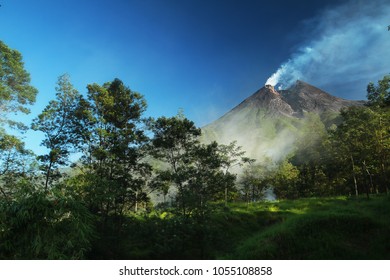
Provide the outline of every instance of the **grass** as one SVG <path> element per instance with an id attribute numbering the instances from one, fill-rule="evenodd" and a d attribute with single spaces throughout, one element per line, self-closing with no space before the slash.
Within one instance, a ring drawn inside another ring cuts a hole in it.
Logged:
<path id="1" fill-rule="evenodd" d="M 255 233 L 250 237 L 242 240 L 231 253 L 221 255 L 220 258 L 227 259 L 390 259 L 390 199 L 386 197 L 378 197 L 370 199 L 348 199 L 339 197 L 337 198 L 303 199 L 292 201 L 283 201 L 267 204 L 261 203 L 257 205 L 257 211 L 271 211 L 281 221 Z"/>
<path id="2" fill-rule="evenodd" d="M 169 212 L 154 212 L 147 215 L 129 217 L 124 230 L 117 236 L 107 236 L 97 244 L 99 250 L 95 250 L 96 255 L 91 257 L 103 259 L 111 258 L 132 259 L 294 259 L 298 260 L 321 259 L 390 259 L 390 197 L 378 196 L 370 199 L 338 197 L 330 198 L 317 198 L 253 203 L 248 205 L 244 203 L 233 203 L 228 206 L 216 205 L 215 210 L 207 220 L 184 219 Z"/>

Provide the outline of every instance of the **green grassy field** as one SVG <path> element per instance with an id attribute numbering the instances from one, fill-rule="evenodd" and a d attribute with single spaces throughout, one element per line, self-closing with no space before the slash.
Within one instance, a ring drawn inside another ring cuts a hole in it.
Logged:
<path id="1" fill-rule="evenodd" d="M 247 208 L 242 205 L 233 205 L 231 211 L 239 215 L 246 212 L 265 216 L 264 227 L 254 232 L 251 236 L 242 238 L 236 245 L 230 253 L 223 254 L 219 257 L 226 259 L 390 259 L 390 197 L 374 197 L 370 199 L 360 199 L 339 197 L 331 198 L 305 199 L 254 204 Z"/>
<path id="2" fill-rule="evenodd" d="M 129 218 L 125 232 L 120 236 L 107 236 L 107 240 L 98 240 L 101 247 L 94 251 L 101 258 L 144 259 L 293 259 L 297 260 L 322 259 L 390 259 L 390 197 L 382 196 L 367 198 L 319 198 L 253 203 L 248 205 L 243 203 L 234 203 L 226 207 L 217 205 L 211 216 L 201 221 L 179 217 L 167 212 L 156 212 Z M 108 247 L 111 254 L 106 255 Z"/>

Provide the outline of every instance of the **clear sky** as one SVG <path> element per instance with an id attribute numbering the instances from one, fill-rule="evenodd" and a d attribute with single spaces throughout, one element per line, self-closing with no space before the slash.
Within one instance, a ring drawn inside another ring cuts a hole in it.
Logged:
<path id="1" fill-rule="evenodd" d="M 302 0 L 289 1 L 285 0 L 106 0 L 34 0 L 0 0 L 0 40 L 22 53 L 26 68 L 31 73 L 32 83 L 39 91 L 36 105 L 32 109 L 30 119 L 39 114 L 50 99 L 54 98 L 54 89 L 58 76 L 68 72 L 74 85 L 81 93 L 85 93 L 87 84 L 95 82 L 101 84 L 118 77 L 133 90 L 144 94 L 148 104 L 147 116 L 174 116 L 181 107 L 186 116 L 200 126 L 215 120 L 264 85 L 265 81 L 283 64 L 291 73 L 290 68 L 298 69 L 294 77 L 323 88 L 338 96 L 353 99 L 365 99 L 365 86 L 370 80 L 376 81 L 389 72 L 390 32 L 386 32 L 390 21 L 384 22 L 388 1 L 352 1 L 334 0 L 324 1 Z M 37 140 L 26 144 L 34 149 Z M 338 59 L 337 53 L 349 60 Z M 34 138 L 39 139 L 39 134 L 32 134 Z M 367 57 L 364 61 L 356 62 L 363 57 Z M 359 36 L 369 37 L 361 41 Z M 360 66 L 366 70 L 357 71 Z M 348 81 L 341 85 L 339 81 Z"/>

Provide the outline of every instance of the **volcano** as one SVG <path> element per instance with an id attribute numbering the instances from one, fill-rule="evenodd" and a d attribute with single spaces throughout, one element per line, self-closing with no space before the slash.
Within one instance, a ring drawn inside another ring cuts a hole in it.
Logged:
<path id="1" fill-rule="evenodd" d="M 336 97 L 316 87 L 302 81 L 297 80 L 290 88 L 278 91 L 271 85 L 266 85 L 247 98 L 220 118 L 212 123 L 202 128 L 203 135 L 205 142 L 214 141 L 225 144 L 235 141 L 254 157 L 268 156 L 276 160 L 293 149 L 293 143 L 297 139 L 300 129 L 305 122 L 308 116 L 316 116 L 323 122 L 325 127 L 330 125 L 337 117 L 342 108 L 353 106 L 363 106 L 365 101 L 356 101 L 348 100 Z"/>

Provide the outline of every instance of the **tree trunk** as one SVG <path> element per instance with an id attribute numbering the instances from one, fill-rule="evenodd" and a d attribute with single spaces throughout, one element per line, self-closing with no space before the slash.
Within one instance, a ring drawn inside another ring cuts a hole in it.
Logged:
<path id="1" fill-rule="evenodd" d="M 355 192 L 356 198 L 358 195 L 358 188 L 356 176 L 355 172 L 355 168 L 353 156 L 351 154 L 350 159 L 351 157 L 352 169 L 353 178 L 354 182 Z"/>
<path id="2" fill-rule="evenodd" d="M 385 167 L 384 163 L 381 164 L 381 168 L 383 179 L 383 181 L 385 185 L 386 195 L 389 195 L 388 181 L 388 177 L 386 171 L 385 172 Z"/>
<path id="3" fill-rule="evenodd" d="M 51 169 L 52 167 L 53 161 L 50 160 L 50 162 L 46 173 L 45 188 L 45 193 L 48 189 L 48 184 L 51 173 Z"/>
<path id="4" fill-rule="evenodd" d="M 364 176 L 364 172 L 363 171 L 363 175 L 365 183 L 366 195 L 368 199 L 369 197 L 369 185 L 367 181 L 367 176 Z M 368 172 L 366 166 L 365 161 L 363 161 L 362 164 L 362 168 L 367 172 Z"/>
<path id="5" fill-rule="evenodd" d="M 228 190 L 226 186 L 225 188 L 225 207 L 227 207 L 228 199 Z"/>
<path id="6" fill-rule="evenodd" d="M 137 213 L 138 209 L 138 191 L 136 191 L 135 198 L 135 213 Z"/>

